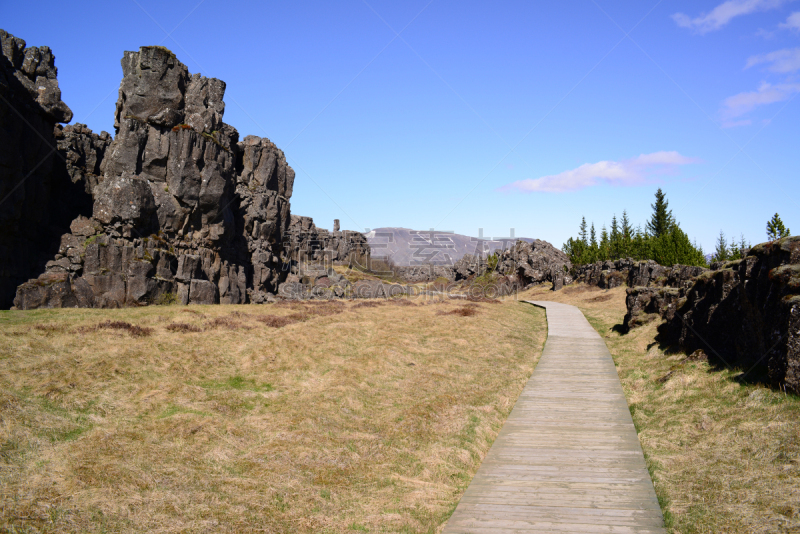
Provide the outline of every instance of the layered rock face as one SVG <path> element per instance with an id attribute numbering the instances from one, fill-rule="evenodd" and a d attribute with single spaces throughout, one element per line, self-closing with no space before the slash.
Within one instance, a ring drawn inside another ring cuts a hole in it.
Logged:
<path id="1" fill-rule="evenodd" d="M 776 386 L 800 393 L 800 237 L 791 237 L 753 247 L 744 259 L 723 264 L 721 269 L 701 273 L 687 288 L 664 290 L 628 290 L 628 315 L 625 322 L 635 321 L 638 309 L 658 314 L 667 320 L 659 328 L 659 341 L 682 346 L 689 353 L 701 348 L 717 363 L 742 368 L 750 380 L 765 380 Z"/>
<path id="2" fill-rule="evenodd" d="M 80 177 L 84 190 L 92 194 L 91 212 L 72 221 L 69 233 L 64 234 L 43 275 L 20 286 L 14 302 L 21 309 L 69 305 L 107 307 L 154 302 L 221 303 L 262 302 L 271 298 L 287 274 L 281 267 L 287 260 L 280 240 L 289 229 L 289 213 L 294 175 L 282 152 L 270 140 L 249 136 L 239 142 L 237 130 L 223 122 L 225 82 L 192 74 L 169 50 L 161 47 L 143 47 L 137 52 L 126 52 L 122 61 L 123 76 L 115 113 L 116 136 L 111 143 L 107 135 L 96 136 L 80 125 L 57 130 L 59 149 L 63 145 L 69 178 Z"/>
<path id="3" fill-rule="evenodd" d="M 54 54 L 48 47 L 26 47 L 25 41 L 0 30 L 0 171 L 0 308 L 7 308 L 11 305 L 17 285 L 42 272 L 47 261 L 51 259 L 57 248 L 59 235 L 68 229 L 70 221 L 75 215 L 66 204 L 86 196 L 82 184 L 73 187 L 72 182 L 53 172 L 55 167 L 64 165 L 54 133 L 54 126 L 60 122 L 70 122 L 73 113 L 61 99 Z"/>

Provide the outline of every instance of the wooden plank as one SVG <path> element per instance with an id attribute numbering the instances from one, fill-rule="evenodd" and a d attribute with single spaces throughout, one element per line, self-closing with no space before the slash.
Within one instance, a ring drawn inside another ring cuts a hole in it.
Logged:
<path id="1" fill-rule="evenodd" d="M 576 307 L 558 303 L 530 302 L 547 310 L 548 336 L 541 358 L 501 431 L 444 529 L 443 534 L 468 533 L 510 534 L 548 532 L 665 534 L 662 515 L 615 366 L 604 342 Z"/>

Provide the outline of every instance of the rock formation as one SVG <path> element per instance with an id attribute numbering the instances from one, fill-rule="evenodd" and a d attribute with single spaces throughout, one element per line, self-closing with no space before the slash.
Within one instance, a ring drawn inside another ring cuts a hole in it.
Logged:
<path id="1" fill-rule="evenodd" d="M 560 290 L 564 284 L 572 283 L 572 279 L 569 273 L 572 267 L 567 255 L 547 242 L 537 239 L 529 243 L 524 241 L 518 241 L 510 248 L 503 251 L 500 255 L 496 269 L 497 273 L 508 277 L 519 285 L 519 287 L 524 288 L 547 281 L 552 283 L 552 290 Z"/>
<path id="2" fill-rule="evenodd" d="M 225 82 L 192 74 L 170 51 L 162 47 L 143 47 L 137 52 L 125 52 L 122 62 L 123 75 L 115 115 L 116 136 L 112 142 L 106 133 L 97 136 L 81 125 L 56 130 L 57 145 L 65 159 L 66 175 L 92 196 L 91 212 L 78 214 L 52 253 L 43 275 L 20 286 L 14 302 L 17 308 L 72 306 L 112 307 L 153 302 L 212 303 L 262 302 L 271 298 L 287 274 L 281 267 L 288 261 L 281 241 L 290 224 L 289 205 L 295 175 L 281 151 L 271 141 L 250 135 L 239 142 L 237 130 L 223 122 Z M 49 99 L 52 120 L 69 120 L 64 109 Z M 43 121 L 43 128 L 53 137 L 52 125 Z"/>
<path id="3" fill-rule="evenodd" d="M 55 57 L 48 47 L 26 47 L 25 41 L 0 30 L 0 171 L 0 308 L 7 308 L 11 305 L 17 285 L 42 272 L 47 261 L 51 259 L 57 248 L 60 234 L 68 230 L 72 218 L 71 205 L 81 209 L 80 199 L 84 192 L 83 184 L 75 185 L 53 170 L 60 163 L 63 169 L 63 155 L 54 135 L 54 126 L 60 122 L 70 122 L 73 113 L 62 100 L 56 76 Z"/>
<path id="4" fill-rule="evenodd" d="M 284 240 L 286 247 L 293 262 L 293 272 L 298 273 L 297 264 L 304 262 L 308 264 L 328 264 L 325 268 L 333 264 L 350 264 L 354 262 L 364 265 L 370 252 L 366 237 L 361 233 L 353 231 L 339 231 L 339 220 L 334 220 L 334 232 L 316 227 L 311 217 L 298 216 L 292 215 Z"/>
<path id="5" fill-rule="evenodd" d="M 753 247 L 744 259 L 722 264 L 720 269 L 704 272 L 686 286 L 674 289 L 638 288 L 628 290 L 626 324 L 631 327 L 643 322 L 643 315 L 660 316 L 666 320 L 659 328 L 659 341 L 680 346 L 688 352 L 702 349 L 709 355 L 709 359 L 719 364 L 741 368 L 749 380 L 764 380 L 800 394 L 800 237 L 790 237 Z"/>
<path id="6" fill-rule="evenodd" d="M 599 261 L 595 263 L 580 266 L 575 269 L 575 280 L 606 289 L 621 286 L 626 283 L 630 287 L 688 287 L 695 278 L 709 269 L 702 267 L 679 265 L 668 267 L 659 264 L 652 260 L 638 261 L 628 258 L 615 260 Z"/>

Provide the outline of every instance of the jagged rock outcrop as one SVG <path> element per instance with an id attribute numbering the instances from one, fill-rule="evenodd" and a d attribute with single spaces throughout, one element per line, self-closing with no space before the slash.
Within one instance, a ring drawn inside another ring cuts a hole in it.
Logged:
<path id="1" fill-rule="evenodd" d="M 630 258 L 602 261 L 580 266 L 575 269 L 575 277 L 577 281 L 607 289 L 621 286 L 626 283 L 630 287 L 687 287 L 691 284 L 692 280 L 709 269 L 703 267 L 676 265 L 669 267 L 663 266 L 652 260 L 636 261 Z"/>
<path id="2" fill-rule="evenodd" d="M 19 286 L 14 303 L 20 309 L 69 305 L 111 307 L 152 302 L 213 303 L 262 302 L 271 298 L 287 274 L 281 267 L 289 261 L 282 247 L 282 236 L 287 233 L 294 174 L 282 151 L 271 142 L 251 135 L 239 142 L 237 130 L 223 122 L 225 82 L 192 74 L 170 51 L 162 47 L 143 47 L 137 52 L 125 52 L 122 62 L 123 76 L 115 113 L 116 136 L 110 143 L 107 134 L 96 136 L 83 126 L 66 127 L 57 135 L 68 162 L 67 175 L 83 181 L 82 187 L 92 195 L 91 212 L 75 219 L 40 277 Z"/>
<path id="3" fill-rule="evenodd" d="M 791 237 L 753 247 L 744 259 L 722 264 L 720 269 L 703 272 L 689 286 L 667 291 L 641 288 L 628 290 L 626 323 L 634 327 L 641 310 L 657 313 L 666 320 L 659 327 L 659 341 L 680 346 L 689 353 L 702 348 L 715 363 L 741 368 L 749 380 L 765 380 L 774 385 L 800 394 L 800 237 Z"/>
<path id="4" fill-rule="evenodd" d="M 557 290 L 572 282 L 572 277 L 568 274 L 572 267 L 567 255 L 547 242 L 538 239 L 531 242 L 518 241 L 510 248 L 503 251 L 500 255 L 495 272 L 508 277 L 519 286 L 524 288 L 547 281 L 552 283 L 552 289 Z"/>
<path id="5" fill-rule="evenodd" d="M 575 273 L 574 277 L 576 281 L 600 287 L 604 289 L 609 289 L 623 285 L 628 277 L 628 274 L 635 262 L 629 258 L 624 259 L 601 261 L 589 264 L 578 266 L 574 269 Z"/>
<path id="6" fill-rule="evenodd" d="M 626 330 L 663 318 L 670 320 L 674 317 L 678 305 L 685 296 L 686 288 L 652 287 L 636 287 L 626 289 L 626 302 L 627 312 L 624 318 L 623 325 Z"/>
<path id="7" fill-rule="evenodd" d="M 439 278 L 443 278 L 449 281 L 455 280 L 456 274 L 453 267 L 442 265 L 427 264 L 428 265 L 397 266 L 391 266 L 391 270 L 395 277 L 410 283 L 418 283 L 434 281 Z"/>
<path id="8" fill-rule="evenodd" d="M 326 229 L 316 227 L 311 217 L 292 215 L 287 233 L 283 240 L 291 250 L 290 256 L 294 262 L 293 271 L 297 272 L 297 264 L 304 262 L 319 264 L 326 262 L 334 264 L 350 264 L 354 262 L 364 266 L 370 251 L 366 236 L 360 232 L 338 230 L 338 220 L 333 221 L 335 230 L 331 232 Z"/>
<path id="9" fill-rule="evenodd" d="M 479 255 L 465 254 L 462 258 L 455 262 L 452 269 L 454 274 L 454 280 L 468 280 L 470 277 L 481 276 L 486 272 L 488 267 L 487 260 Z"/>
<path id="10" fill-rule="evenodd" d="M 54 167 L 63 166 L 54 135 L 54 125 L 72 120 L 72 112 L 61 99 L 54 56 L 49 47 L 26 47 L 25 41 L 0 30 L 0 172 L 0 308 L 7 308 L 11 305 L 17 285 L 42 272 L 47 261 L 51 259 L 57 248 L 60 234 L 68 229 L 70 220 L 76 215 L 70 211 L 65 217 L 65 204 L 81 197 L 84 186 L 73 187 L 71 182 L 54 171 Z"/>

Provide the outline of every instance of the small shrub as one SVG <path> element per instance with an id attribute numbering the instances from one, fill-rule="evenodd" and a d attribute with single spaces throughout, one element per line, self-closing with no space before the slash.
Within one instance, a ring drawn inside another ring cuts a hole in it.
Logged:
<path id="1" fill-rule="evenodd" d="M 384 304 L 383 302 L 371 301 L 363 301 L 365 302 L 360 302 L 354 305 L 353 304 L 353 308 L 370 308 L 379 307 L 383 305 Z"/>
<path id="2" fill-rule="evenodd" d="M 230 317 L 217 317 L 210 320 L 205 324 L 209 328 L 224 328 L 230 330 L 246 329 L 250 329 L 251 327 L 242 324 L 234 319 Z"/>
<path id="3" fill-rule="evenodd" d="M 416 304 L 407 299 L 401 298 L 397 298 L 399 299 L 395 299 L 388 301 L 391 304 L 399 306 L 416 306 Z"/>
<path id="4" fill-rule="evenodd" d="M 442 311 L 437 314 L 439 315 L 451 315 L 467 317 L 473 316 L 477 314 L 477 310 L 473 307 L 464 306 L 462 307 L 456 308 L 447 312 Z"/>
<path id="5" fill-rule="evenodd" d="M 92 327 L 85 327 L 79 328 L 79 331 L 83 333 L 105 329 L 120 330 L 125 331 L 133 337 L 142 337 L 151 335 L 153 331 L 153 328 L 139 326 L 123 321 L 111 321 L 107 320 Z"/>
<path id="6" fill-rule="evenodd" d="M 177 294 L 173 292 L 169 292 L 159 295 L 153 302 L 153 304 L 158 305 L 173 305 L 177 303 Z"/>
<path id="7" fill-rule="evenodd" d="M 46 334 L 53 334 L 60 333 L 65 331 L 65 327 L 63 325 L 48 323 L 38 324 L 34 325 L 34 329 L 38 330 Z"/>
<path id="8" fill-rule="evenodd" d="M 307 313 L 319 316 L 329 316 L 338 314 L 343 312 L 346 308 L 343 303 L 336 301 L 325 301 L 327 302 L 319 303 L 307 309 Z"/>
<path id="9" fill-rule="evenodd" d="M 166 329 L 172 332 L 181 333 L 195 333 L 204 331 L 200 327 L 193 325 L 185 323 L 172 323 L 168 325 L 167 324 Z"/>
<path id="10" fill-rule="evenodd" d="M 289 317 L 283 316 L 269 315 L 257 316 L 257 320 L 262 323 L 269 327 L 276 328 L 280 328 L 288 325 L 297 322 L 297 321 Z"/>

